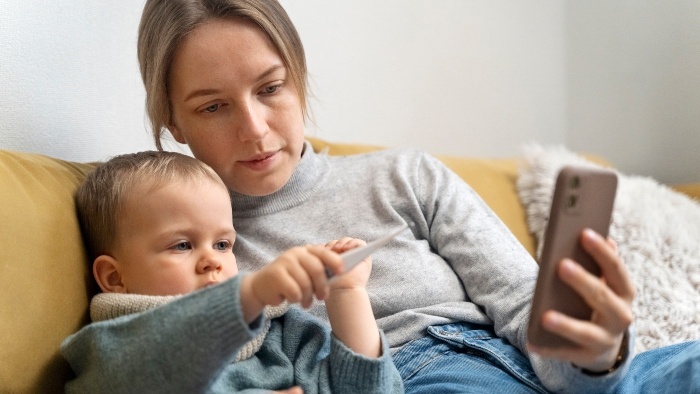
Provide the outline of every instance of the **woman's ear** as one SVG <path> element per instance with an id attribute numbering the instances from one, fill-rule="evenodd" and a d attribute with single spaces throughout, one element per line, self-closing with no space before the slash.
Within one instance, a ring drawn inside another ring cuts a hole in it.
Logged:
<path id="1" fill-rule="evenodd" d="M 122 281 L 119 264 L 117 260 L 110 256 L 106 255 L 99 255 L 93 263 L 93 274 L 98 285 L 104 293 L 127 293 L 126 287 Z"/>
<path id="2" fill-rule="evenodd" d="M 179 130 L 176 125 L 172 124 L 171 124 L 167 126 L 167 128 L 173 137 L 178 143 L 182 144 L 186 144 L 186 140 L 184 139 L 182 134 Z"/>

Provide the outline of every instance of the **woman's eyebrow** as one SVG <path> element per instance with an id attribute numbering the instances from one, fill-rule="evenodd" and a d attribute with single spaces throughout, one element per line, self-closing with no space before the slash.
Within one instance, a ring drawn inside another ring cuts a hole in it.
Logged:
<path id="1" fill-rule="evenodd" d="M 185 102 L 193 98 L 203 96 L 211 95 L 220 93 L 221 91 L 217 89 L 199 89 L 192 92 L 188 95 L 186 97 L 184 100 Z"/>
<path id="2" fill-rule="evenodd" d="M 257 81 L 264 79 L 275 72 L 280 69 L 284 69 L 284 66 L 281 64 L 276 64 L 270 67 L 262 73 L 260 75 L 257 79 Z"/>

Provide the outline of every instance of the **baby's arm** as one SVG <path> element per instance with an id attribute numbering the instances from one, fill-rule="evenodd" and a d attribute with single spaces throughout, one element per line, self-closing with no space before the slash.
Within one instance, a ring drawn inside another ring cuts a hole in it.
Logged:
<path id="1" fill-rule="evenodd" d="M 381 342 L 379 332 L 365 287 L 371 271 L 371 260 L 367 258 L 346 275 L 334 276 L 331 282 L 328 277 L 326 267 L 335 275 L 342 275 L 344 267 L 339 253 L 364 245 L 364 241 L 351 238 L 344 238 L 324 245 L 308 245 L 290 249 L 271 263 L 261 269 L 246 276 L 241 279 L 241 302 L 245 321 L 250 322 L 260 315 L 265 305 L 276 306 L 285 301 L 292 303 L 300 303 L 304 307 L 308 307 L 312 304 L 314 296 L 320 300 L 325 300 L 331 326 L 335 336 L 349 348 L 357 353 L 370 357 L 377 357 L 381 355 Z"/>
<path id="2" fill-rule="evenodd" d="M 334 279 L 330 285 L 330 293 L 325 302 L 327 311 L 334 335 L 348 347 L 357 353 L 370 357 L 378 357 L 382 354 L 381 341 L 378 328 L 373 313 L 366 287 L 371 270 L 371 258 L 368 257 L 357 266 L 347 273 Z M 340 253 L 363 245 L 366 243 L 358 239 L 344 238 L 337 241 L 332 241 L 325 245 L 335 252 Z"/>

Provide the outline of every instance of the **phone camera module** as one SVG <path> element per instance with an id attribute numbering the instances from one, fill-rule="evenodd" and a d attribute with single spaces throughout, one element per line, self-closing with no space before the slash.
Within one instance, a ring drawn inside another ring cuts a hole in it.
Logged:
<path id="1" fill-rule="evenodd" d="M 581 183 L 581 180 L 579 176 L 573 176 L 570 180 L 570 187 L 574 189 L 580 188 L 579 187 Z"/>

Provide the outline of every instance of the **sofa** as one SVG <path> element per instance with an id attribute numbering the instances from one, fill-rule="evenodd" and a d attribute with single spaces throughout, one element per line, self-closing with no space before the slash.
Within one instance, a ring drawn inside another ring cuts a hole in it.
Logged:
<path id="1" fill-rule="evenodd" d="M 0 297 L 3 301 L 0 307 L 0 393 L 37 393 L 62 392 L 64 383 L 71 375 L 71 370 L 58 351 L 61 340 L 89 322 L 88 311 L 89 298 L 96 291 L 84 250 L 74 209 L 73 192 L 87 173 L 94 167 L 95 163 L 77 163 L 37 154 L 0 150 L 0 276 Z M 526 215 L 516 190 L 519 158 L 473 158 L 440 156 L 441 160 L 469 183 L 495 211 L 530 253 L 535 255 L 537 239 L 528 231 Z M 316 151 L 326 150 L 331 155 L 355 154 L 383 148 L 378 146 L 333 143 L 315 138 L 308 138 Z M 678 185 L 677 190 L 700 199 L 700 184 Z"/>

